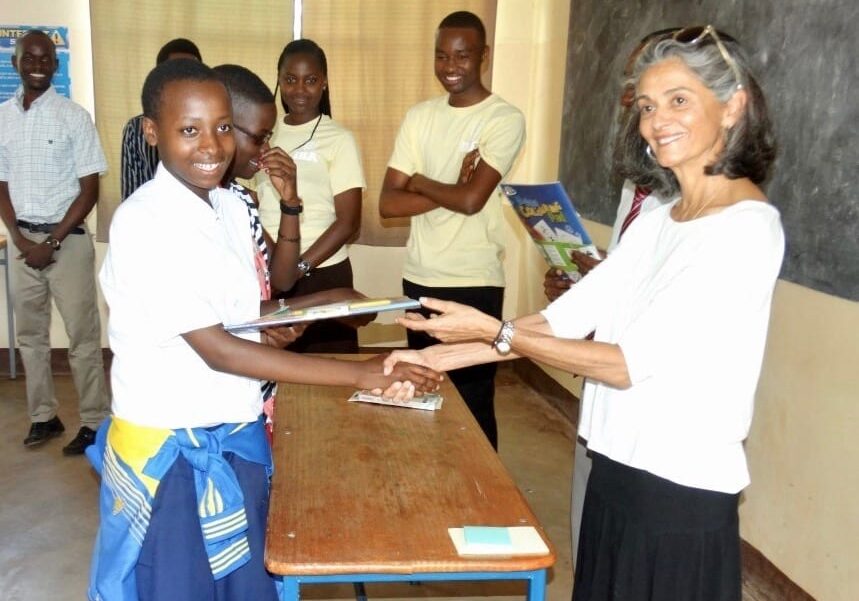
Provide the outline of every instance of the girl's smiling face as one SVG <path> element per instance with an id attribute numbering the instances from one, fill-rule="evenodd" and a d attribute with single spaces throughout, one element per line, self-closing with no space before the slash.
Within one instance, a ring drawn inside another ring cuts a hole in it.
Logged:
<path id="1" fill-rule="evenodd" d="M 327 77 L 323 72 L 320 64 L 313 56 L 301 53 L 288 56 L 279 72 L 278 79 L 282 102 L 289 107 L 289 124 L 298 125 L 309 121 L 319 116 L 320 112 L 320 104 L 323 92 L 327 84 Z"/>
<path id="2" fill-rule="evenodd" d="M 166 84 L 162 90 L 156 119 L 144 118 L 144 132 L 148 143 L 158 146 L 160 158 L 166 169 L 189 189 L 207 202 L 209 191 L 219 186 L 233 158 L 235 151 L 230 100 L 224 85 L 217 81 L 178 80 Z"/>

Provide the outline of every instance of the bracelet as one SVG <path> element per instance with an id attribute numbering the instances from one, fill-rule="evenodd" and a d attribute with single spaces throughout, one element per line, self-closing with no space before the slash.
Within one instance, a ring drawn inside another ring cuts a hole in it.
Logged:
<path id="1" fill-rule="evenodd" d="M 285 203 L 285 202 L 282 198 L 280 204 L 280 209 L 283 214 L 293 216 L 297 216 L 301 214 L 303 210 L 303 204 L 300 198 L 298 198 L 298 206 L 291 206 Z"/>
<path id="2" fill-rule="evenodd" d="M 278 242 L 283 241 L 293 243 L 300 243 L 301 238 L 300 237 L 289 237 L 278 234 Z"/>

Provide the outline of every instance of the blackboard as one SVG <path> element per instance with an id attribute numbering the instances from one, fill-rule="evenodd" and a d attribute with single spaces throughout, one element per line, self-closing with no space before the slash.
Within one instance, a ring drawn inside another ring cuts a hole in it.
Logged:
<path id="1" fill-rule="evenodd" d="M 611 173 L 611 154 L 624 61 L 641 37 L 652 31 L 677 26 L 712 24 L 737 38 L 749 54 L 768 101 L 780 149 L 771 181 L 764 187 L 771 201 L 781 212 L 787 236 L 787 250 L 781 277 L 816 290 L 859 301 L 859 55 L 859 3 L 854 0 L 681 0 L 587 0 L 572 3 L 569 32 L 560 166 L 560 177 L 584 217 L 606 224 L 613 224 L 621 183 Z"/>

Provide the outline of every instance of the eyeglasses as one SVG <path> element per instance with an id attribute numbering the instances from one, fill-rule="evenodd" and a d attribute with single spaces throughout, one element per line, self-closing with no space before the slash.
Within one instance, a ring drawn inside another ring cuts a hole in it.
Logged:
<path id="1" fill-rule="evenodd" d="M 272 132 L 266 132 L 263 134 L 255 134 L 240 126 L 236 123 L 233 123 L 233 127 L 253 141 L 257 146 L 261 146 L 265 144 L 270 140 L 272 136 Z"/>
<path id="2" fill-rule="evenodd" d="M 723 33 L 719 33 L 716 28 L 709 24 L 705 26 L 693 26 L 680 29 L 672 33 L 666 35 L 665 40 L 669 37 L 678 42 L 689 45 L 695 45 L 701 43 L 708 35 L 711 36 L 721 56 L 732 72 L 739 88 L 741 88 L 743 82 L 738 65 L 725 46 L 723 40 L 736 43 L 735 39 L 728 35 Z"/>

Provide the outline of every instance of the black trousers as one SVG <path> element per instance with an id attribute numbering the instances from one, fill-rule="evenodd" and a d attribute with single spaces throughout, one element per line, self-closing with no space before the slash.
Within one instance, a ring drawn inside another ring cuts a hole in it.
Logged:
<path id="1" fill-rule="evenodd" d="M 495 386 L 494 381 L 498 365 L 494 362 L 450 371 L 448 375 L 493 447 L 497 450 L 498 446 L 497 426 L 494 407 Z M 468 305 L 496 318 L 501 319 L 504 289 L 500 287 L 489 286 L 479 287 L 425 287 L 403 279 L 403 291 L 406 296 L 416 299 L 426 296 Z M 438 343 L 438 340 L 422 332 L 407 331 L 408 341 L 410 349 L 421 349 Z M 428 316 L 430 312 L 422 309 L 423 314 Z"/>

